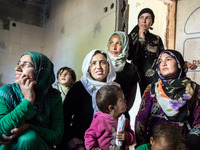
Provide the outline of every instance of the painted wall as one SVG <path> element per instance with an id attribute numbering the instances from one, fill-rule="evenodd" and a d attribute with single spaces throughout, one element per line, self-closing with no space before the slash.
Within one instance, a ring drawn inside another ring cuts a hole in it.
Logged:
<path id="1" fill-rule="evenodd" d="M 43 51 L 44 37 L 44 29 L 40 27 L 36 26 L 29 25 L 22 23 L 10 21 L 10 29 L 8 30 L 0 29 L 0 86 L 5 84 L 9 84 L 14 82 L 15 68 L 19 59 L 21 55 L 22 54 L 27 51 L 38 51 L 42 52 Z M 15 26 L 12 25 L 15 24 Z"/>
<path id="2" fill-rule="evenodd" d="M 178 1 L 177 8 L 177 19 L 176 38 L 176 49 L 180 51 L 183 55 L 185 60 L 196 64 L 198 67 L 197 69 L 193 71 L 189 70 L 187 74 L 190 78 L 200 84 L 200 77 L 199 79 L 200 73 L 200 22 L 199 18 L 200 14 L 200 2 L 199 0 L 191 1 L 193 2 L 186 0 L 180 0 L 182 1 Z M 187 10 L 186 8 L 187 5 Z"/>
<path id="3" fill-rule="evenodd" d="M 61 67 L 66 66 L 70 67 L 74 69 L 77 75 L 77 80 L 79 80 L 82 75 L 81 69 L 83 60 L 88 52 L 94 49 L 101 49 L 106 50 L 107 40 L 110 34 L 114 32 L 115 27 L 115 0 L 100 0 L 69 0 L 65 1 L 64 0 L 60 1 L 55 1 L 52 5 L 50 17 L 46 27 L 45 38 L 45 51 L 53 61 L 55 65 L 55 73 Z M 114 7 L 112 10 L 110 7 L 112 3 L 114 3 Z M 107 7 L 107 12 L 103 12 L 105 7 Z"/>

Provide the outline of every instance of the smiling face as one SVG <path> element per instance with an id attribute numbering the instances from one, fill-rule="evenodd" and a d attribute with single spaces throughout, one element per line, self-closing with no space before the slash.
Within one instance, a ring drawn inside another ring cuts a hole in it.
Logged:
<path id="1" fill-rule="evenodd" d="M 65 87 L 70 87 L 74 82 L 75 81 L 71 78 L 73 77 L 71 76 L 69 71 L 67 70 L 61 70 L 58 76 L 58 82 L 62 85 L 67 86 Z"/>
<path id="2" fill-rule="evenodd" d="M 150 13 L 144 13 L 139 17 L 138 22 L 139 28 L 144 29 L 146 31 L 148 31 L 152 24 L 152 17 Z"/>
<path id="3" fill-rule="evenodd" d="M 112 56 L 116 57 L 122 53 L 122 45 L 121 40 L 119 35 L 115 34 L 110 38 L 109 45 L 109 51 Z"/>
<path id="4" fill-rule="evenodd" d="M 159 60 L 159 70 L 162 75 L 162 76 L 170 78 L 174 78 L 178 76 L 178 65 L 176 61 L 173 57 L 166 53 L 162 53 L 164 54 L 160 54 L 162 55 L 160 56 L 158 62 Z"/>
<path id="5" fill-rule="evenodd" d="M 96 54 L 92 57 L 92 58 L 90 62 L 89 71 L 89 72 L 94 80 L 100 81 L 101 82 L 105 82 L 106 80 L 106 78 L 109 72 L 109 66 L 107 60 L 107 58 L 102 54 L 98 53 Z"/>
<path id="6" fill-rule="evenodd" d="M 23 75 L 28 76 L 28 78 L 34 80 L 35 66 L 32 58 L 31 55 L 25 54 L 27 55 L 23 55 L 18 62 L 18 64 L 16 68 L 15 69 L 15 83 L 18 84 L 20 80 L 20 77 Z"/>

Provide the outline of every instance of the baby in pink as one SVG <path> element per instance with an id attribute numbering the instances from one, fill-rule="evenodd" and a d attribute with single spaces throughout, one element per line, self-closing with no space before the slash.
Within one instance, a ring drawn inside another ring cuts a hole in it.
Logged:
<path id="1" fill-rule="evenodd" d="M 123 146 L 119 148 L 122 149 L 128 149 L 128 146 L 133 144 L 133 143 L 135 139 L 135 135 L 133 131 L 130 126 L 129 120 L 127 119 L 126 119 L 124 132 L 123 130 L 117 133 L 115 132 L 117 131 L 118 119 L 122 113 L 126 112 L 126 101 L 124 98 L 123 92 L 121 88 L 115 85 L 105 85 L 97 92 L 96 99 L 97 105 L 100 111 L 94 115 L 93 120 L 89 128 L 86 130 L 85 135 L 85 146 L 87 150 L 99 149 L 108 150 L 115 150 L 117 149 L 116 140 L 123 141 Z"/>

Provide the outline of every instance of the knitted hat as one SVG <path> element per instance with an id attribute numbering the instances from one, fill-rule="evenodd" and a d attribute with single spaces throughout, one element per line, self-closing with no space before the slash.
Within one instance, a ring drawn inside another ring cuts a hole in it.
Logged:
<path id="1" fill-rule="evenodd" d="M 145 8 L 141 10 L 138 16 L 138 20 L 139 18 L 142 14 L 147 13 L 151 14 L 152 20 L 152 24 L 153 26 L 155 16 L 153 12 L 150 8 Z"/>

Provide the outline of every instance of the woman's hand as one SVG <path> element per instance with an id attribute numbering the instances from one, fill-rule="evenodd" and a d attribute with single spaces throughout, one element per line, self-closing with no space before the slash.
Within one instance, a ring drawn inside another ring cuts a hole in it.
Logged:
<path id="1" fill-rule="evenodd" d="M 2 136 L 4 140 L 5 141 L 0 141 L 0 144 L 5 145 L 7 145 L 11 143 L 14 138 L 18 137 L 26 130 L 30 128 L 30 125 L 25 123 L 24 124 L 17 128 L 12 129 L 11 131 L 12 135 L 8 136 L 4 134 Z"/>
<path id="2" fill-rule="evenodd" d="M 192 70 L 195 70 L 197 67 L 198 66 L 189 62 L 186 62 L 187 67 Z"/>
<path id="3" fill-rule="evenodd" d="M 117 135 L 116 134 L 116 138 L 120 141 L 125 141 L 126 136 L 126 132 L 124 131 L 119 131 Z"/>
<path id="4" fill-rule="evenodd" d="M 141 28 L 139 30 L 139 37 L 144 39 L 145 41 L 145 35 L 147 32 L 145 29 Z"/>
<path id="5" fill-rule="evenodd" d="M 21 89 L 23 96 L 24 94 L 24 99 L 25 99 L 29 100 L 33 105 L 33 103 L 35 99 L 35 93 L 33 89 L 33 87 L 36 83 L 37 84 L 35 80 L 24 74 L 20 77 L 19 85 Z"/>

